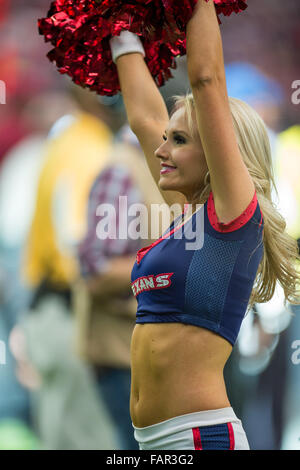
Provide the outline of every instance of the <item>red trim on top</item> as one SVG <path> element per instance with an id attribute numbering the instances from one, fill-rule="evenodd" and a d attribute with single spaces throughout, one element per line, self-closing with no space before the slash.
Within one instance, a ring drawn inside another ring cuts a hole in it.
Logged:
<path id="1" fill-rule="evenodd" d="M 232 425 L 232 423 L 227 423 L 228 428 L 229 436 L 230 445 L 229 450 L 234 450 L 235 446 L 235 440 L 234 433 Z"/>
<path id="2" fill-rule="evenodd" d="M 257 205 L 257 197 L 255 192 L 252 200 L 249 205 L 246 209 L 240 216 L 226 224 L 218 221 L 217 215 L 215 210 L 213 194 L 211 190 L 209 196 L 207 206 L 207 211 L 209 220 L 212 226 L 216 231 L 221 232 L 232 232 L 240 228 L 246 224 L 250 220 L 254 213 L 256 209 Z"/>
<path id="3" fill-rule="evenodd" d="M 201 440 L 200 429 L 198 428 L 192 428 L 194 444 L 195 450 L 203 450 Z"/>
<path id="4" fill-rule="evenodd" d="M 163 240 L 169 237 L 183 225 L 184 225 L 184 221 L 183 223 L 173 229 L 163 236 L 158 239 L 150 245 L 142 248 L 137 252 L 137 254 L 136 259 L 138 265 L 142 259 L 146 254 L 149 251 L 155 246 Z M 185 210 L 182 212 L 185 213 L 187 209 L 185 206 Z"/>

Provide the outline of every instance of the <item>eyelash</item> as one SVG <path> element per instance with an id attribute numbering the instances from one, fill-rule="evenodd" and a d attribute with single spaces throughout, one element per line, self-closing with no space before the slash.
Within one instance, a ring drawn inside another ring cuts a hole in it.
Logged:
<path id="1" fill-rule="evenodd" d="M 177 143 L 184 144 L 186 142 L 184 138 L 178 135 L 174 135 L 174 139 Z M 163 135 L 163 140 L 165 141 L 167 140 L 167 136 L 165 135 Z"/>

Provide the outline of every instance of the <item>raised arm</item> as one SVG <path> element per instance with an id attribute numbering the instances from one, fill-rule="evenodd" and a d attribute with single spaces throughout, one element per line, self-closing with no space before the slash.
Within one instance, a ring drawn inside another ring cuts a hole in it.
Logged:
<path id="1" fill-rule="evenodd" d="M 209 170 L 216 211 L 219 221 L 226 223 L 239 216 L 246 208 L 252 200 L 254 193 L 254 184 L 240 153 L 236 137 L 228 99 L 225 74 L 221 34 L 213 1 L 198 0 L 192 17 L 187 26 L 187 64 L 190 83 L 195 103 L 196 114 L 198 129 Z"/>
<path id="2" fill-rule="evenodd" d="M 150 73 L 142 53 L 132 53 L 124 54 L 117 58 L 116 62 L 121 89 L 129 124 L 139 141 L 147 160 L 149 168 L 154 179 L 157 185 L 160 178 L 160 161 L 154 155 L 155 150 L 161 145 L 163 137 L 169 121 L 168 111 L 164 101 L 155 82 Z M 171 205 L 174 203 L 184 204 L 184 196 L 177 192 L 171 191 L 160 191 L 167 204 Z"/>

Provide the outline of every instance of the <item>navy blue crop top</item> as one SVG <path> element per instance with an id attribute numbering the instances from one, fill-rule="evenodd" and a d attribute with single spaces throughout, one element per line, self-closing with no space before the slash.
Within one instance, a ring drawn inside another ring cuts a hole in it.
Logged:
<path id="1" fill-rule="evenodd" d="M 183 224 L 180 217 L 173 221 L 169 229 L 151 245 L 140 249 L 131 274 L 131 286 L 138 303 L 136 323 L 161 323 L 176 322 L 198 326 L 212 331 L 225 338 L 233 345 L 237 337 L 246 311 L 256 275 L 263 253 L 263 217 L 255 194 L 250 204 L 243 214 L 228 224 L 219 223 L 215 211 L 212 191 L 206 203 L 199 209 Z"/>

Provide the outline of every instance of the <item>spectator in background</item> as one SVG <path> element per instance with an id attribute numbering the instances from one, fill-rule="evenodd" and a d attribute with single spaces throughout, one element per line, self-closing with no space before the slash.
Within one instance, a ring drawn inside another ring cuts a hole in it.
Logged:
<path id="1" fill-rule="evenodd" d="M 85 215 L 90 186 L 103 165 L 110 151 L 113 137 L 112 131 L 108 124 L 115 114 L 100 104 L 91 93 L 77 87 L 75 93 L 77 97 L 77 111 L 60 119 L 53 127 L 46 145 L 46 152 L 42 169 L 40 174 L 34 213 L 24 255 L 24 272 L 26 284 L 33 290 L 33 296 L 28 315 L 24 314 L 21 323 L 12 331 L 10 343 L 18 362 L 18 376 L 25 386 L 31 388 L 33 403 L 33 416 L 36 428 L 45 448 L 56 449 L 105 449 L 112 448 L 111 425 L 105 409 L 95 392 L 92 377 L 87 367 L 77 358 L 73 346 L 73 318 L 71 314 L 70 290 L 72 284 L 79 274 L 75 251 L 75 247 L 85 230 Z M 23 334 L 24 349 L 20 351 L 19 344 Z"/>
<path id="2" fill-rule="evenodd" d="M 40 286 L 49 285 L 50 291 L 52 285 L 56 289 L 60 290 L 68 289 L 71 283 L 76 277 L 77 269 L 74 254 L 74 245 L 84 232 L 85 210 L 89 189 L 95 176 L 99 170 L 110 148 L 112 135 L 108 127 L 94 116 L 83 113 L 64 119 L 66 126 L 59 134 L 53 134 L 48 143 L 47 153 L 40 177 L 35 211 L 27 245 L 25 269 L 26 279 L 34 286 Z"/>
<path id="3" fill-rule="evenodd" d="M 33 98 L 29 99 L 19 112 L 19 119 L 25 126 L 28 131 L 4 156 L 3 163 L 0 170 L 0 241 L 5 247 L 22 246 L 28 234 L 34 209 L 38 178 L 46 157 L 46 141 L 49 130 L 58 119 L 66 113 L 72 114 L 76 108 L 74 101 L 64 93 L 60 92 L 39 93 Z"/>
<path id="4" fill-rule="evenodd" d="M 77 315 L 78 347 L 80 353 L 93 367 L 100 394 L 104 399 L 113 420 L 118 438 L 119 450 L 139 450 L 134 437 L 129 411 L 130 383 L 130 342 L 135 321 L 136 303 L 131 291 L 130 282 L 131 271 L 137 251 L 144 245 L 150 244 L 152 240 L 131 239 L 127 229 L 134 217 L 119 211 L 120 196 L 126 197 L 128 211 L 135 204 L 144 204 L 147 209 L 147 219 L 141 218 L 140 226 L 147 227 L 150 234 L 150 203 L 163 204 L 163 199 L 154 183 L 137 140 L 129 126 L 125 125 L 117 136 L 115 145 L 107 165 L 99 174 L 94 183 L 90 193 L 88 209 L 88 230 L 78 249 L 82 279 L 74 288 L 75 311 Z M 116 211 L 116 238 L 100 238 L 96 227 L 104 220 L 104 213 L 99 218 L 99 208 L 106 203 Z M 170 224 L 164 219 L 162 229 Z M 126 234 L 125 238 L 119 237 L 119 231 Z M 159 229 L 153 225 L 155 221 L 151 220 L 154 232 Z"/>

